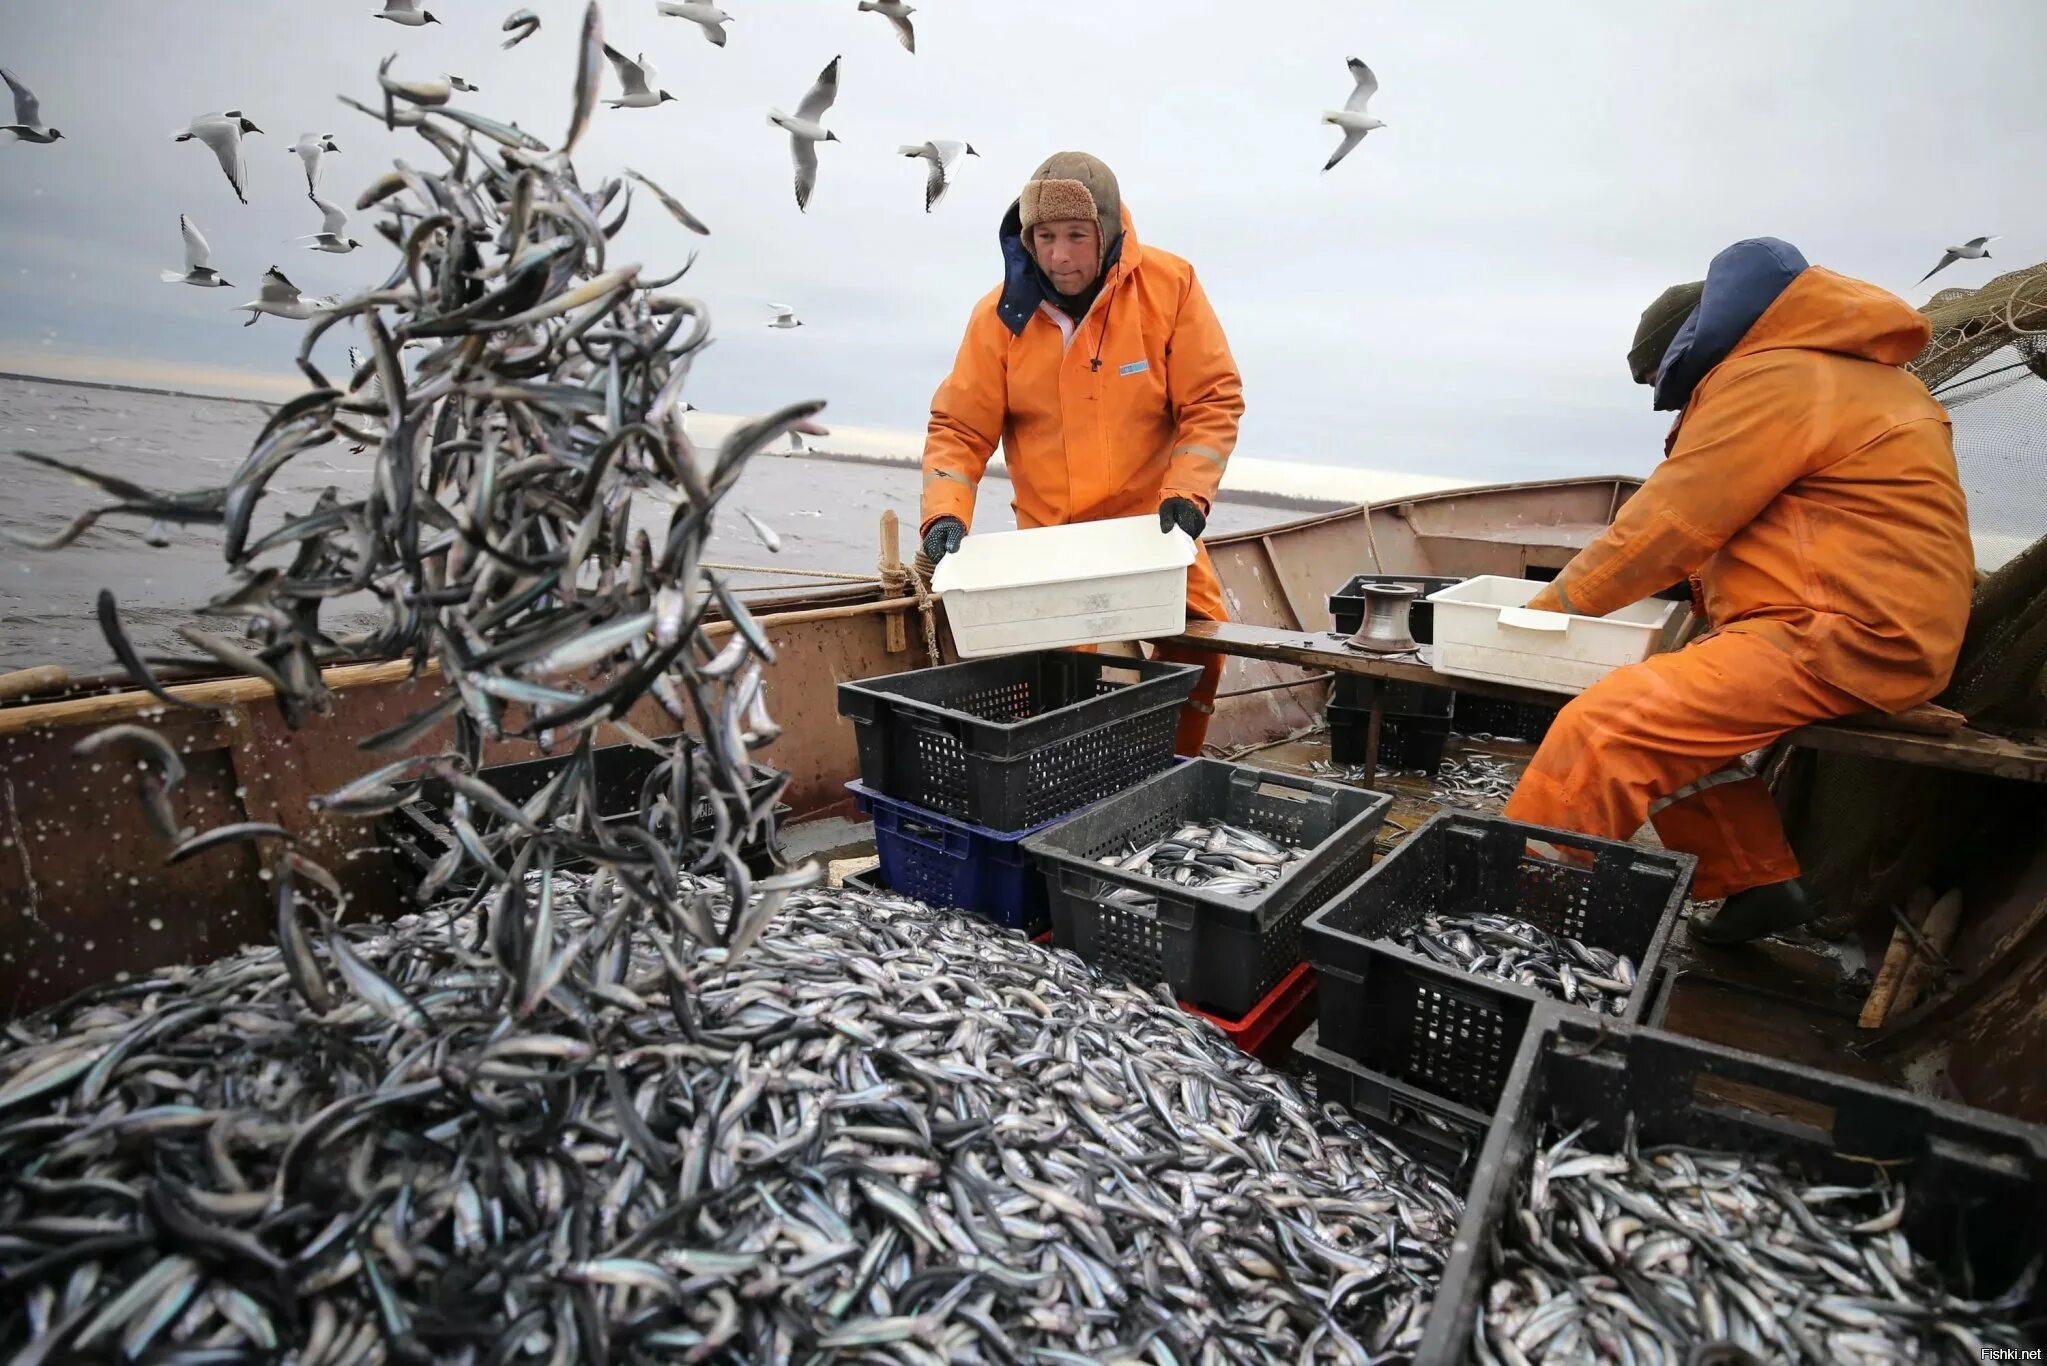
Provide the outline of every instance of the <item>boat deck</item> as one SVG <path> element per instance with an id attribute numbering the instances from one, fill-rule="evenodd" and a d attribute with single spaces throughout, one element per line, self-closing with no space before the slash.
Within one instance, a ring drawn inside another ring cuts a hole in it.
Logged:
<path id="1" fill-rule="evenodd" d="M 1909 1079 L 1880 1063 L 1858 1057 L 1853 1047 L 1870 1037 L 1858 1028 L 1857 1019 L 1873 970 L 1858 944 L 1776 938 L 1736 949 L 1693 944 L 1680 923 L 1666 952 L 1666 991 L 1651 1007 L 1657 1023 L 1672 1031 L 1794 1062 L 1885 1084 L 1904 1085 Z M 1280 772 L 1372 788 L 1395 797 L 1376 850 L 1382 859 L 1445 804 L 1435 799 L 1435 781 L 1415 771 L 1381 770 L 1374 783 L 1365 784 L 1361 767 L 1332 763 L 1326 732 L 1227 754 L 1236 761 Z M 867 828 L 840 820 L 799 824 L 785 836 L 785 852 L 849 859 L 873 852 Z M 1536 748 L 1530 743 L 1452 735 L 1445 750 L 1446 761 L 1475 755 L 1500 762 L 1516 780 Z M 1498 813 L 1499 803 L 1480 800 L 1458 803 L 1466 809 Z M 1636 842 L 1657 848 L 1654 830 L 1645 826 Z"/>

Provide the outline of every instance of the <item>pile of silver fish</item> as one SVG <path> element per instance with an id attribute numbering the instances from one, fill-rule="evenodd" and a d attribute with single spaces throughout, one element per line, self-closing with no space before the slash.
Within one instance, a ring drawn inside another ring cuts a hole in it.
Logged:
<path id="1" fill-rule="evenodd" d="M 1468 974 L 1515 983 L 1540 990 L 1566 1002 L 1617 1015 L 1625 1014 L 1636 979 L 1636 967 L 1630 957 L 1549 931 L 1526 920 L 1504 914 L 1490 913 L 1460 916 L 1429 914 L 1393 937 L 1400 946 Z"/>
<path id="2" fill-rule="evenodd" d="M 1603 1153 L 1583 1145 L 1576 1130 L 1538 1152 L 1522 1188 L 1522 1203 L 1499 1231 L 1497 1255 L 1471 1343 L 1475 1359 L 1487 1363 L 1618 1361 L 1675 1366 L 1704 1359 L 1861 1364 L 1946 1360 L 1980 1362 L 2033 1345 L 2011 1319 L 2031 1290 L 2039 1262 L 1997 1300 L 1973 1301 L 1949 1292 L 1936 1268 L 1909 1245 L 1902 1230 L 1909 1193 L 1904 1186 L 1811 1185 L 1773 1158 L 1677 1146 Z M 1696 1354 L 1715 1345 L 1748 1353 L 1713 1355 Z"/>
<path id="3" fill-rule="evenodd" d="M 383 984 L 316 1016 L 302 1004 L 276 946 L 103 989 L 9 1027 L 0 1076 L 0 1345 L 32 1363 L 110 1358 L 203 1362 L 522 1362 L 883 1359 L 912 1362 L 1376 1360 L 1414 1348 L 1461 1208 L 1456 1192 L 1336 1111 L 1315 1112 L 1293 1087 L 1169 1001 L 1098 979 L 1080 960 L 978 921 L 888 897 L 827 890 L 794 894 L 744 957 L 622 916 L 623 889 L 601 871 L 536 877 L 531 893 L 588 952 L 571 1010 L 544 1021 L 507 1012 L 479 918 L 453 906 L 336 934 L 337 967 Z"/>
<path id="4" fill-rule="evenodd" d="M 1249 895 L 1273 886 L 1311 851 L 1282 845 L 1246 828 L 1221 822 L 1183 824 L 1161 839 L 1140 845 L 1134 842 L 1123 852 L 1099 856 L 1098 864 L 1207 893 L 1231 896 Z M 1156 906 L 1156 899 L 1134 888 L 1116 887 L 1102 897 L 1109 903 L 1133 909 Z"/>
<path id="5" fill-rule="evenodd" d="M 1431 795 L 1436 802 L 1465 809 L 1496 813 L 1512 795 L 1519 778 L 1513 761 L 1478 752 L 1466 751 L 1445 758 L 1438 766 Z"/>

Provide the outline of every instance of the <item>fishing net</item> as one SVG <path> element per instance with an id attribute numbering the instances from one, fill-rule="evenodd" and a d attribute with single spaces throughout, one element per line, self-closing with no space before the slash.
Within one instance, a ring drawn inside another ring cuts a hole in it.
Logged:
<path id="1" fill-rule="evenodd" d="M 2028 740 L 2047 727 L 2047 461 L 2047 262 L 2000 277 L 1977 290 L 1941 290 L 1924 309 L 1936 333 L 1911 368 L 1951 412 L 1958 469 L 1967 497 L 1980 577 L 1962 652 L 1942 704 L 1967 716 L 1973 727 Z M 1981 778 L 1850 755 L 1799 753 L 1788 766 L 1779 792 L 1809 887 L 1829 909 L 1818 929 L 1841 934 L 1873 912 L 1882 916 L 1933 875 L 1963 837 L 1982 828 L 2008 796 L 2003 786 Z"/>

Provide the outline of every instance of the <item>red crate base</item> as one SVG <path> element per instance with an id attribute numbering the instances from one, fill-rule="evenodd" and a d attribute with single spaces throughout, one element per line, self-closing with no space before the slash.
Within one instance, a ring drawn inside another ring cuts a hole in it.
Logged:
<path id="1" fill-rule="evenodd" d="M 1258 1054 L 1316 992 L 1316 979 L 1311 964 L 1300 963 L 1250 1010 L 1238 1019 L 1230 1020 L 1202 1009 L 1184 1000 L 1179 1003 L 1183 1009 L 1214 1024 L 1246 1053 Z"/>

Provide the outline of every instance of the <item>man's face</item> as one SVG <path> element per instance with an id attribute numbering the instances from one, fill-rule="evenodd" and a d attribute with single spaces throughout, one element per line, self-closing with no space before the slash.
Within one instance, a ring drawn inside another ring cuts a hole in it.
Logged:
<path id="1" fill-rule="evenodd" d="M 1092 284 L 1098 272 L 1100 259 L 1099 226 L 1094 220 L 1061 220 L 1037 224 L 1031 231 L 1031 246 L 1038 265 L 1061 294 L 1076 295 Z"/>

